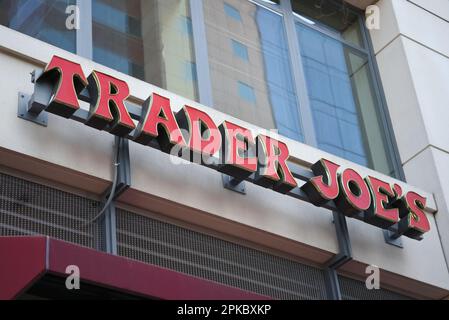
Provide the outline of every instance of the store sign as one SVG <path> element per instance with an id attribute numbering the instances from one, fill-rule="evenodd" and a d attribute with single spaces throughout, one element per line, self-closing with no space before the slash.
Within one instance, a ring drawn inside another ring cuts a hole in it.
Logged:
<path id="1" fill-rule="evenodd" d="M 125 103 L 129 96 L 130 90 L 127 83 L 104 73 L 93 71 L 87 78 L 79 64 L 54 56 L 36 81 L 36 87 L 46 88 L 50 93 L 40 109 L 70 119 L 80 108 L 80 96 L 83 90 L 87 89 L 89 95 L 90 109 L 84 123 L 88 126 L 147 145 L 156 142 L 162 151 L 173 154 L 174 148 L 190 155 L 192 159 L 199 156 L 201 164 L 207 165 L 208 161 L 218 155 L 219 162 L 215 168 L 219 171 L 242 180 L 251 176 L 254 183 L 281 193 L 288 193 L 299 186 L 288 166 L 289 152 L 286 144 L 271 137 L 261 134 L 254 136 L 250 130 L 227 120 L 217 125 L 208 114 L 196 108 L 186 105 L 177 113 L 173 113 L 169 99 L 156 93 L 152 93 L 142 106 L 142 113 L 136 125 L 133 120 Z M 412 191 L 404 193 L 398 184 L 393 185 L 374 176 L 363 176 L 354 169 L 345 168 L 326 159 L 322 159 L 311 167 L 315 176 L 299 188 L 307 195 L 307 200 L 318 207 L 333 202 L 340 212 L 348 217 L 361 216 L 365 222 L 385 229 L 395 226 L 398 234 L 417 239 L 430 230 L 430 225 L 425 213 L 426 198 Z"/>

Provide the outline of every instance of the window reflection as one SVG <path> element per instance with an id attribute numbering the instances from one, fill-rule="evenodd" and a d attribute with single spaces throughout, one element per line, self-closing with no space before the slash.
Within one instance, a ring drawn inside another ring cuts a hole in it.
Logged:
<path id="1" fill-rule="evenodd" d="M 304 141 L 300 115 L 297 94 L 309 95 L 315 133 L 319 148 L 388 174 L 393 174 L 377 98 L 367 57 L 358 16 L 344 5 L 328 0 L 291 0 L 296 27 L 301 57 L 291 57 L 288 48 L 283 16 L 268 8 L 275 8 L 280 1 L 266 1 L 262 6 L 251 1 L 231 0 L 209 0 L 203 2 L 209 63 L 214 106 L 218 110 L 267 129 L 278 129 L 280 134 L 299 141 Z M 188 0 L 92 0 L 93 59 L 102 64 L 194 100 L 198 98 L 198 78 L 193 43 L 193 29 Z M 0 0 L 0 23 L 4 25 L 72 52 L 76 52 L 76 31 L 66 29 L 67 6 L 76 4 L 76 0 Z M 299 59 L 304 67 L 307 92 L 296 93 L 290 63 L 292 59 Z"/>
<path id="2" fill-rule="evenodd" d="M 28 35 L 51 44 L 72 52 L 76 52 L 76 30 L 70 30 L 66 28 L 66 20 L 69 15 L 65 13 L 67 7 L 76 3 L 76 0 L 0 0 L 0 24 Z"/>
<path id="3" fill-rule="evenodd" d="M 93 57 L 95 61 L 191 99 L 197 100 L 197 86 L 196 67 L 194 55 L 192 25 L 188 0 L 92 0 L 93 18 Z"/>
<path id="4" fill-rule="evenodd" d="M 324 34 L 298 23 L 297 30 L 311 105 L 315 129 L 319 148 L 362 165 L 367 166 L 388 174 L 392 173 L 391 163 L 386 153 L 385 141 L 378 113 L 378 108 L 371 84 L 367 57 L 354 51 L 340 42 Z"/>
<path id="5" fill-rule="evenodd" d="M 278 129 L 280 134 L 302 142 L 303 138 L 300 122 L 297 99 L 293 84 L 286 38 L 282 16 L 248 1 L 226 0 L 215 0 L 213 1 L 204 1 L 205 19 L 207 30 L 207 38 L 211 77 L 214 100 L 214 107 L 226 113 L 268 129 Z M 233 8 L 231 15 L 229 7 Z"/>
<path id="6" fill-rule="evenodd" d="M 311 25 L 318 25 L 323 28 L 327 28 L 330 32 L 338 34 L 345 40 L 358 46 L 363 47 L 363 41 L 362 34 L 358 20 L 358 15 L 350 10 L 348 6 L 345 3 L 341 4 L 328 0 L 292 0 L 292 8 L 294 13 L 298 18 Z"/>

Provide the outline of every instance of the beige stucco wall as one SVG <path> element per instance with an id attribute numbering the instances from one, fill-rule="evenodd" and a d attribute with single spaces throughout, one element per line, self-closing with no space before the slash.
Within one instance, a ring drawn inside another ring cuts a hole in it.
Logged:
<path id="1" fill-rule="evenodd" d="M 398 23 L 402 18 L 395 17 L 396 6 L 409 6 L 405 0 L 379 2 L 385 14 L 382 22 L 386 27 L 372 34 L 401 155 L 409 182 L 422 192 L 428 189 L 429 209 L 436 210 L 433 192 L 440 208 L 435 220 L 429 212 L 432 229 L 421 242 L 405 239 L 403 250 L 386 244 L 381 230 L 357 221 L 347 220 L 355 259 L 346 269 L 355 271 L 354 265 L 376 264 L 387 272 L 390 278 L 381 280 L 386 283 L 401 280 L 415 293 L 420 288 L 416 283 L 436 289 L 422 294 L 442 298 L 449 290 L 449 275 L 436 225 L 444 226 L 447 211 L 445 198 L 449 197 L 449 185 L 444 185 L 444 177 L 449 177 L 446 134 L 448 130 L 441 118 L 449 113 L 442 103 L 447 100 L 443 86 L 435 88 L 432 84 L 436 78 L 443 83 L 449 75 L 446 71 L 445 44 L 422 37 L 427 46 L 439 47 L 433 51 L 404 36 L 397 36 L 401 26 L 414 24 Z M 246 196 L 223 189 L 220 173 L 196 165 L 182 166 L 171 164 L 167 155 L 134 143 L 130 143 L 132 171 L 132 187 L 120 200 L 126 204 L 153 211 L 206 228 L 229 234 L 237 239 L 258 243 L 267 248 L 321 265 L 339 250 L 330 211 L 248 184 Z M 111 157 L 113 137 L 75 122 L 49 115 L 49 126 L 44 128 L 16 117 L 18 91 L 33 92 L 28 73 L 37 67 L 41 67 L 55 54 L 80 62 L 86 74 L 94 68 L 111 74 L 129 82 L 134 101 L 144 101 L 153 91 L 171 98 L 175 111 L 186 103 L 208 112 L 217 123 L 229 119 L 259 132 L 261 129 L 212 109 L 66 52 L 24 35 L 0 26 L 0 67 L 9 76 L 0 78 L 1 96 L 0 139 L 1 165 L 17 169 L 99 195 L 111 181 Z M 280 138 L 288 143 L 292 156 L 305 165 L 310 165 L 323 156 L 347 166 L 353 166 L 366 175 L 374 172 L 292 140 Z M 419 38 L 419 30 L 410 30 L 413 36 Z M 416 125 L 409 126 L 404 123 L 404 117 Z M 411 139 L 410 130 L 415 130 L 418 136 Z M 433 117 L 434 112 L 439 112 L 441 117 Z M 440 23 L 435 21 L 435 28 L 440 28 Z M 422 90 L 415 90 L 420 83 Z"/>
<path id="2" fill-rule="evenodd" d="M 449 2 L 442 0 L 425 1 L 421 0 L 383 0 L 376 3 L 380 8 L 380 29 L 371 32 L 378 63 L 404 169 L 408 182 L 422 187 L 434 193 L 438 208 L 435 222 L 442 241 L 446 259 L 449 258 L 449 182 L 449 128 L 447 124 L 449 117 L 449 44 L 446 39 L 449 31 Z M 432 260 L 433 265 L 438 264 Z"/>

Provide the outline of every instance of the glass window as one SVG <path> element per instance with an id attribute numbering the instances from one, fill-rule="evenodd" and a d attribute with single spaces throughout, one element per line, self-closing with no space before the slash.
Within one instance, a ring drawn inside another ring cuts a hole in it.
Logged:
<path id="1" fill-rule="evenodd" d="M 391 162 L 386 151 L 385 138 L 379 115 L 379 107 L 373 90 L 367 56 L 359 50 L 353 49 L 328 35 L 309 27 L 307 23 L 298 22 L 296 26 L 308 90 L 318 147 L 331 153 L 387 174 L 394 174 Z"/>
<path id="2" fill-rule="evenodd" d="M 28 35 L 56 46 L 74 53 L 76 50 L 76 29 L 70 30 L 66 26 L 66 21 L 69 15 L 65 13 L 67 7 L 76 3 L 76 0 L 0 0 L 0 24 Z"/>
<path id="3" fill-rule="evenodd" d="M 303 136 L 300 121 L 298 104 L 290 66 L 290 58 L 282 16 L 249 1 L 229 0 L 203 1 L 206 27 L 206 31 L 214 105 L 218 110 L 267 129 L 278 129 L 280 134 L 302 142 Z M 234 49 L 229 44 L 232 38 L 246 48 L 248 60 L 236 59 Z M 224 9 L 226 3 L 240 11 L 241 23 L 236 23 L 227 18 L 227 14 Z M 248 108 L 248 102 L 255 103 L 254 107 Z M 237 82 L 239 90 L 235 89 Z M 253 88 L 249 91 L 246 87 Z"/>
<path id="4" fill-rule="evenodd" d="M 241 21 L 241 19 L 240 12 L 234 7 L 226 3 L 224 3 L 224 9 L 227 16 L 232 18 L 237 21 Z"/>
<path id="5" fill-rule="evenodd" d="M 179 23 L 181 32 L 185 35 L 190 36 L 194 35 L 193 34 L 193 31 L 192 22 L 190 17 L 184 16 L 181 15 L 179 18 Z"/>
<path id="6" fill-rule="evenodd" d="M 361 47 L 363 46 L 362 32 L 358 20 L 358 15 L 349 8 L 345 3 L 340 4 L 327 0 L 292 0 L 292 8 L 295 15 L 304 22 L 310 25 L 318 26 L 327 29 L 328 31 L 337 35 L 346 41 Z"/>
<path id="7" fill-rule="evenodd" d="M 146 1 L 136 0 L 92 0 L 93 20 L 93 57 L 95 61 L 191 99 L 197 100 L 197 83 L 192 31 L 192 24 L 188 0 L 150 0 Z"/>
<path id="8" fill-rule="evenodd" d="M 239 57 L 241 59 L 248 61 L 248 51 L 246 46 L 237 41 L 231 39 L 233 51 L 235 56 Z"/>

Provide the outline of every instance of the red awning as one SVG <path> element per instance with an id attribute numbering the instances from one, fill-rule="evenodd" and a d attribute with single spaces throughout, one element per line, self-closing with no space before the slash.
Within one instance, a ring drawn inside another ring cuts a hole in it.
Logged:
<path id="1" fill-rule="evenodd" d="M 81 281 L 98 286 L 142 297 L 170 300 L 260 300 L 269 298 L 260 295 L 207 280 L 125 258 L 112 255 L 70 243 L 42 236 L 30 237 L 0 237 L 0 299 L 14 299 L 23 293 L 46 275 L 68 276 L 65 272 L 68 265 L 75 265 L 79 268 Z"/>

